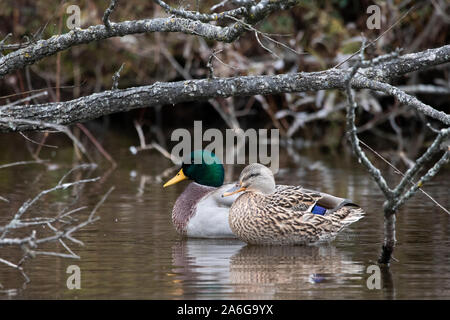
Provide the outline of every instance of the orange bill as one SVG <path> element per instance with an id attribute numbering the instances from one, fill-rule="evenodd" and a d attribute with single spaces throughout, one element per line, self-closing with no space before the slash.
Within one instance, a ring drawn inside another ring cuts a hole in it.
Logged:
<path id="1" fill-rule="evenodd" d="M 232 195 L 246 190 L 246 188 L 241 186 L 242 185 L 235 185 L 230 189 L 223 193 L 222 197 L 230 196 Z"/>

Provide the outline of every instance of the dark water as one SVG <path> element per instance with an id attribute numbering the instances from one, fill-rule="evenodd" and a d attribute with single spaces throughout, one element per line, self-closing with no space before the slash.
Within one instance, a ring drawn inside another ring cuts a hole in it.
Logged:
<path id="1" fill-rule="evenodd" d="M 328 156 L 300 153 L 298 163 L 282 149 L 281 169 L 276 178 L 278 183 L 297 184 L 352 199 L 366 209 L 368 216 L 353 225 L 329 245 L 302 247 L 250 247 L 239 241 L 184 239 L 175 233 L 170 217 L 172 206 L 186 184 L 182 183 L 166 189 L 155 176 L 171 166 L 170 162 L 154 151 L 146 151 L 136 156 L 131 155 L 126 147 L 137 143 L 133 136 L 127 140 L 115 138 L 108 148 L 119 163 L 117 168 L 109 172 L 107 163 L 92 172 L 84 171 L 70 176 L 69 180 L 101 176 L 100 182 L 88 184 L 81 190 L 77 205 L 93 207 L 112 185 L 116 188 L 99 211 L 101 219 L 75 235 L 85 243 L 84 247 L 67 242 L 82 259 L 76 260 L 45 256 L 38 256 L 25 264 L 24 269 L 32 281 L 24 286 L 20 273 L 0 263 L 0 299 L 93 299 L 97 298 L 142 299 L 416 299 L 450 298 L 450 218 L 419 193 L 399 212 L 397 223 L 398 245 L 395 252 L 396 260 L 389 270 L 382 270 L 382 289 L 369 290 L 366 283 L 369 276 L 366 269 L 377 260 L 383 237 L 382 204 L 384 199 L 378 189 L 361 166 L 349 156 L 342 155 Z M 26 199 L 33 197 L 41 190 L 54 186 L 73 165 L 73 149 L 67 145 L 56 150 L 45 148 L 41 157 L 51 159 L 49 165 L 31 165 L 0 169 L 0 196 L 9 199 L 9 203 L 0 201 L 0 226 L 9 219 Z M 74 199 L 75 192 L 70 188 L 47 196 L 27 213 L 27 217 L 42 215 L 51 216 Z M 30 159 L 21 137 L 17 135 L 0 135 L 0 164 Z M 450 207 L 449 194 L 450 176 L 448 169 L 439 174 L 425 189 L 446 208 Z M 69 290 L 66 285 L 68 265 L 78 265 L 81 270 L 81 290 Z M 0 251 L 0 257 L 16 262 L 20 259 L 20 250 L 4 247 Z M 45 245 L 41 250 L 65 252 L 60 244 Z M 228 175 L 236 177 L 239 172 L 226 167 Z M 81 219 L 86 218 L 88 210 L 76 216 Z M 37 232 L 47 232 L 38 228 Z"/>

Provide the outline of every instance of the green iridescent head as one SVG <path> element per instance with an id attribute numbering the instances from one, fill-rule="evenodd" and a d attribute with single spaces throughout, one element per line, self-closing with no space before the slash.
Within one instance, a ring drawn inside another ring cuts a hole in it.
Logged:
<path id="1" fill-rule="evenodd" d="M 163 187 L 169 186 L 183 180 L 188 179 L 195 181 L 197 183 L 208 186 L 217 187 L 222 186 L 224 181 L 224 168 L 219 158 L 213 153 L 207 150 L 196 150 L 191 153 L 189 159 L 184 161 L 180 170 L 177 175 L 166 183 Z"/>

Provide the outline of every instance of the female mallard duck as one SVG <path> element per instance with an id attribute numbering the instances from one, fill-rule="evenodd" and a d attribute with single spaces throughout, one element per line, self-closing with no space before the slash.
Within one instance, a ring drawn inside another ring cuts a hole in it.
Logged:
<path id="1" fill-rule="evenodd" d="M 166 187 L 175 184 L 183 180 L 189 179 L 195 181 L 188 185 L 184 191 L 177 199 L 172 211 L 172 221 L 175 228 L 178 233 L 191 237 L 210 238 L 234 238 L 236 237 L 231 230 L 228 221 L 229 210 L 237 195 L 230 198 L 223 198 L 222 195 L 225 191 L 232 187 L 233 184 L 223 185 L 224 179 L 224 168 L 220 161 L 213 153 L 206 150 L 199 150 L 191 153 L 190 160 L 183 164 L 176 176 L 163 185 Z"/>
<path id="2" fill-rule="evenodd" d="M 224 194 L 224 197 L 244 191 L 233 203 L 229 214 L 229 223 L 233 232 L 242 240 L 251 244 L 275 245 L 294 244 L 304 244 L 322 241 L 331 241 L 336 237 L 337 233 L 347 226 L 363 217 L 364 211 L 356 205 L 345 199 L 322 193 L 305 189 L 299 186 L 283 186 L 276 190 L 273 174 L 267 167 L 256 163 L 248 166 L 242 171 L 238 183 Z"/>

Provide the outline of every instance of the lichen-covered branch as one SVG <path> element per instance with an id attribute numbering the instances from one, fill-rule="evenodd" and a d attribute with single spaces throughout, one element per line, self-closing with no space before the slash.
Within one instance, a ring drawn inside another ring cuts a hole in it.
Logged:
<path id="1" fill-rule="evenodd" d="M 427 173 L 420 178 L 418 182 L 413 185 L 407 192 L 402 194 L 398 199 L 396 199 L 395 203 L 392 207 L 392 210 L 395 211 L 417 192 L 423 185 L 436 175 L 443 165 L 449 162 L 450 156 L 450 146 L 448 146 L 444 153 L 439 160 L 435 163 L 433 167 L 429 169 Z M 416 167 L 422 168 L 424 164 L 429 163 L 433 159 L 432 155 L 436 154 L 440 149 L 440 145 L 442 140 L 450 135 L 450 128 L 446 128 L 441 130 L 431 146 L 429 147 L 424 155 L 416 161 L 415 165 L 409 170 L 414 169 L 416 172 L 421 169 L 416 169 Z M 405 177 L 397 188 L 401 190 L 400 187 L 407 177 Z M 408 175 L 408 172 L 405 174 Z"/>
<path id="2" fill-rule="evenodd" d="M 36 43 L 8 54 L 0 58 L 0 78 L 16 70 L 32 64 L 46 57 L 50 56 L 74 46 L 119 36 L 123 36 L 132 34 L 162 32 L 179 32 L 193 35 L 197 35 L 209 39 L 220 41 L 231 42 L 237 38 L 244 30 L 243 28 L 223 27 L 206 24 L 199 21 L 191 20 L 183 18 L 155 18 L 153 19 L 146 19 L 116 23 L 111 22 L 109 28 L 104 25 L 99 25 L 91 26 L 86 29 L 75 29 L 65 34 L 52 36 L 51 38 L 37 41 Z"/>
<path id="3" fill-rule="evenodd" d="M 396 98 L 400 102 L 406 105 L 414 107 L 418 111 L 426 115 L 438 120 L 447 125 L 450 125 L 450 115 L 445 113 L 446 112 L 439 111 L 424 103 L 419 100 L 415 97 L 406 93 L 398 88 L 387 83 L 382 82 L 373 80 L 371 82 L 370 89 L 381 91 Z"/>
<path id="4" fill-rule="evenodd" d="M 386 200 L 384 204 L 384 234 L 385 236 L 380 257 L 378 262 L 389 265 L 396 242 L 396 232 L 395 228 L 396 214 L 398 209 L 402 205 L 419 190 L 425 182 L 429 181 L 450 158 L 450 147 L 447 146 L 441 158 L 432 167 L 426 174 L 421 177 L 417 183 L 414 183 L 412 179 L 423 167 L 431 162 L 434 155 L 441 149 L 441 143 L 450 135 L 450 128 L 443 129 L 439 131 L 437 136 L 432 144 L 426 151 L 403 176 L 397 187 L 393 190 L 388 186 L 380 170 L 373 165 L 359 145 L 359 140 L 357 136 L 357 129 L 355 123 L 355 112 L 357 106 L 352 89 L 353 81 L 359 78 L 361 82 L 366 83 L 365 87 L 374 90 L 381 91 L 396 98 L 402 103 L 419 111 L 448 125 L 450 124 L 450 115 L 431 107 L 393 86 L 383 82 L 367 78 L 358 74 L 358 70 L 363 67 L 373 66 L 373 61 L 364 61 L 364 50 L 361 48 L 361 53 L 360 60 L 351 68 L 351 72 L 346 76 L 346 92 L 348 100 L 347 117 L 347 130 L 350 137 L 351 146 L 359 161 L 364 165 L 384 194 Z M 364 75 L 374 74 L 370 68 L 363 70 Z M 404 191 L 411 182 L 414 185 L 406 192 Z M 396 70 L 404 70 L 401 66 L 397 66 Z M 387 69 L 382 65 L 380 70 L 386 71 Z M 399 57 L 397 61 L 406 60 Z M 431 54 L 431 58 L 436 57 Z"/>
<path id="5" fill-rule="evenodd" d="M 188 11 L 177 11 L 177 15 L 182 15 L 189 18 L 175 17 L 147 19 L 127 21 L 115 23 L 109 21 L 109 16 L 116 5 L 116 1 L 112 1 L 110 7 L 106 10 L 103 18 L 104 24 L 91 26 L 86 29 L 74 29 L 67 33 L 60 35 L 55 35 L 48 39 L 38 41 L 16 51 L 10 53 L 0 58 L 0 78 L 16 70 L 32 64 L 46 57 L 50 56 L 74 46 L 88 43 L 114 37 L 118 37 L 133 34 L 161 32 L 178 32 L 192 35 L 196 35 L 207 39 L 224 42 L 231 42 L 237 39 L 240 35 L 246 31 L 243 23 L 239 22 L 235 22 L 228 26 L 223 27 L 208 23 L 202 22 L 206 19 L 201 19 L 197 16 L 186 15 L 180 13 Z M 273 1 L 263 0 L 251 7 L 247 18 L 242 22 L 246 23 L 255 24 L 272 12 L 281 9 L 287 9 L 297 4 L 297 0 L 283 0 Z M 235 11 L 231 14 L 236 15 Z"/>
<path id="6" fill-rule="evenodd" d="M 353 92 L 351 86 L 351 81 L 354 76 L 359 68 L 359 63 L 352 68 L 352 72 L 347 76 L 346 81 L 346 92 L 348 99 L 349 103 L 347 109 L 347 133 L 348 133 L 352 148 L 354 152 L 358 158 L 366 168 L 380 188 L 384 194 L 386 198 L 390 199 L 393 195 L 393 191 L 389 187 L 386 182 L 379 169 L 374 166 L 365 153 L 361 148 L 359 144 L 359 140 L 357 136 L 357 129 L 355 123 L 355 110 L 357 109 L 357 105 L 355 101 Z"/>
<path id="7" fill-rule="evenodd" d="M 247 16 L 248 12 L 247 8 L 243 7 L 238 8 L 223 12 L 219 13 L 208 14 L 202 13 L 195 11 L 189 11 L 181 9 L 177 9 L 170 6 L 162 0 L 152 0 L 164 9 L 168 13 L 174 14 L 174 15 L 185 18 L 204 22 L 208 22 L 213 21 L 225 19 L 227 15 L 235 17 L 240 17 Z"/>
<path id="8" fill-rule="evenodd" d="M 117 4 L 117 1 L 119 0 L 111 0 L 109 7 L 105 10 L 102 20 L 106 28 L 109 29 L 110 27 L 110 22 L 109 18 L 110 16 L 114 10 Z"/>
<path id="9" fill-rule="evenodd" d="M 245 76 L 239 77 L 191 80 L 161 83 L 157 82 L 152 85 L 102 92 L 64 102 L 58 102 L 33 105 L 20 105 L 0 107 L 0 131 L 4 132 L 33 130 L 46 128 L 43 123 L 13 123 L 7 119 L 27 119 L 31 121 L 53 123 L 61 125 L 66 125 L 91 120 L 109 114 L 127 111 L 132 109 L 166 104 L 170 105 L 188 101 L 206 100 L 211 98 L 222 97 L 262 95 L 335 89 L 346 90 L 346 80 L 351 70 L 345 69 L 330 69 L 318 72 L 288 74 L 269 76 Z M 420 67 L 414 65 L 407 59 L 400 57 L 396 58 L 399 64 L 393 65 L 389 60 L 364 69 L 364 75 L 355 74 L 350 83 L 352 88 L 359 89 L 367 88 L 376 90 L 380 88 L 376 82 L 368 78 L 366 74 L 382 72 L 385 77 L 392 77 L 399 76 L 406 72 L 417 70 L 424 70 L 438 64 L 450 61 L 450 45 L 421 52 L 414 54 L 423 62 Z M 450 120 L 448 115 L 442 116 L 442 112 L 430 112 L 426 114 L 447 124 Z M 422 54 L 439 60 L 427 59 L 422 59 Z M 385 63 L 391 65 L 390 69 L 385 67 Z M 409 107 L 418 108 L 414 103 Z"/>
<path id="10" fill-rule="evenodd" d="M 440 151 L 440 147 L 442 142 L 448 137 L 450 133 L 450 128 L 440 130 L 437 136 L 433 142 L 423 155 L 415 161 L 415 164 L 410 168 L 408 170 L 403 178 L 394 191 L 394 195 L 399 198 L 404 192 L 409 183 L 412 179 L 426 164 L 430 162 L 435 154 Z"/>

